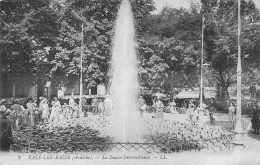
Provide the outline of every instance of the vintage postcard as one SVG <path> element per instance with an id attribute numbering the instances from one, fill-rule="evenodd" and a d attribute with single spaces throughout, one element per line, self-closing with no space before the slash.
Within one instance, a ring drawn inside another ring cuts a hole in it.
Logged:
<path id="1" fill-rule="evenodd" d="M 260 60 L 260 2 L 256 0 L 0 0 L 0 165 L 41 164 L 141 164 L 222 165 L 260 165 L 260 160 L 260 76 L 259 72 Z"/>

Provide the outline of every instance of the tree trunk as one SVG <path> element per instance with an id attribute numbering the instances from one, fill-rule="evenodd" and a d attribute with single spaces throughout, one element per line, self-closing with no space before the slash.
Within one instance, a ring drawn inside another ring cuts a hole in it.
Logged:
<path id="1" fill-rule="evenodd" d="M 170 85 L 170 98 L 173 99 L 175 94 L 175 90 L 173 89 L 174 87 L 173 82 L 172 84 L 174 76 L 171 74 L 170 75 L 170 83 L 169 81 Z"/>
<path id="2" fill-rule="evenodd" d="M 228 87 L 229 87 L 228 83 L 225 81 L 224 76 L 222 70 L 219 70 L 220 81 L 219 79 L 221 87 L 221 98 L 224 99 L 229 99 Z"/>
<path id="3" fill-rule="evenodd" d="M 222 89 L 222 94 L 221 98 L 225 99 L 229 99 L 229 96 L 228 87 L 225 83 L 225 85 L 221 85 Z"/>

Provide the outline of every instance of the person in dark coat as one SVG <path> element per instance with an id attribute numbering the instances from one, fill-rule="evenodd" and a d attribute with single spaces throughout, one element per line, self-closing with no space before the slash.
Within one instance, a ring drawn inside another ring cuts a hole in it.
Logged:
<path id="1" fill-rule="evenodd" d="M 256 105 L 254 105 L 253 108 L 253 115 L 251 120 L 252 124 L 252 129 L 253 127 L 254 131 L 253 133 L 255 134 L 259 134 L 260 120 L 260 114 L 259 107 Z"/>
<path id="2" fill-rule="evenodd" d="M 255 99 L 257 90 L 255 84 L 252 84 L 249 89 L 251 99 Z"/>
<path id="3" fill-rule="evenodd" d="M 11 112 L 8 108 L 7 110 L 1 110 L 0 113 L 0 151 L 3 152 L 8 152 L 10 149 L 11 144 L 13 143 L 12 132 L 11 124 L 8 118 L 7 117 L 10 113 Z"/>
<path id="4" fill-rule="evenodd" d="M 259 88 L 256 92 L 256 96 L 255 97 L 258 102 L 260 99 L 260 92 Z"/>

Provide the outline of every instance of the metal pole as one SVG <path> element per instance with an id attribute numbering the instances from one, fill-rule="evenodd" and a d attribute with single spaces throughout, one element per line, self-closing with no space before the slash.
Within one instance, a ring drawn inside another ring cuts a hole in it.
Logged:
<path id="1" fill-rule="evenodd" d="M 83 83 L 83 56 L 82 58 L 83 54 L 83 45 L 84 45 L 83 41 L 84 37 L 83 30 L 83 22 L 82 24 L 82 34 L 81 49 L 81 57 L 80 64 L 81 62 L 80 68 L 81 66 L 80 75 L 80 93 L 79 106 L 83 107 L 82 106 L 82 98 L 83 86 L 82 81 Z"/>
<path id="2" fill-rule="evenodd" d="M 241 64 L 241 51 L 240 44 L 241 26 L 241 17 L 240 4 L 240 0 L 238 0 L 238 53 L 237 70 L 237 101 L 236 116 L 236 120 L 235 129 L 236 135 L 234 141 L 235 144 L 243 144 L 243 140 L 242 133 L 243 131 L 241 121 L 241 86 L 242 69 Z"/>
<path id="3" fill-rule="evenodd" d="M 202 44 L 201 59 L 201 72 L 200 87 L 200 109 L 202 109 L 203 99 L 203 60 L 204 46 L 203 37 L 204 39 L 204 16 L 203 14 L 202 21 Z"/>

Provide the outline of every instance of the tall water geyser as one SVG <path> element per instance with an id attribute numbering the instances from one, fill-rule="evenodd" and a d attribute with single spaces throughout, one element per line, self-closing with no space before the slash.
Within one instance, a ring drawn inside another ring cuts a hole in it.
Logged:
<path id="1" fill-rule="evenodd" d="M 137 141 L 138 135 L 140 131 L 140 125 L 137 124 L 139 119 L 137 105 L 137 101 L 139 85 L 138 80 L 138 71 L 137 60 L 136 45 L 134 21 L 133 14 L 131 10 L 131 6 L 129 0 L 122 0 L 122 2 L 118 14 L 115 29 L 115 34 L 113 42 L 112 55 L 112 61 L 111 72 L 112 74 L 110 91 L 113 107 L 112 117 L 114 122 L 113 133 L 116 138 L 116 140 L 126 142 Z"/>

